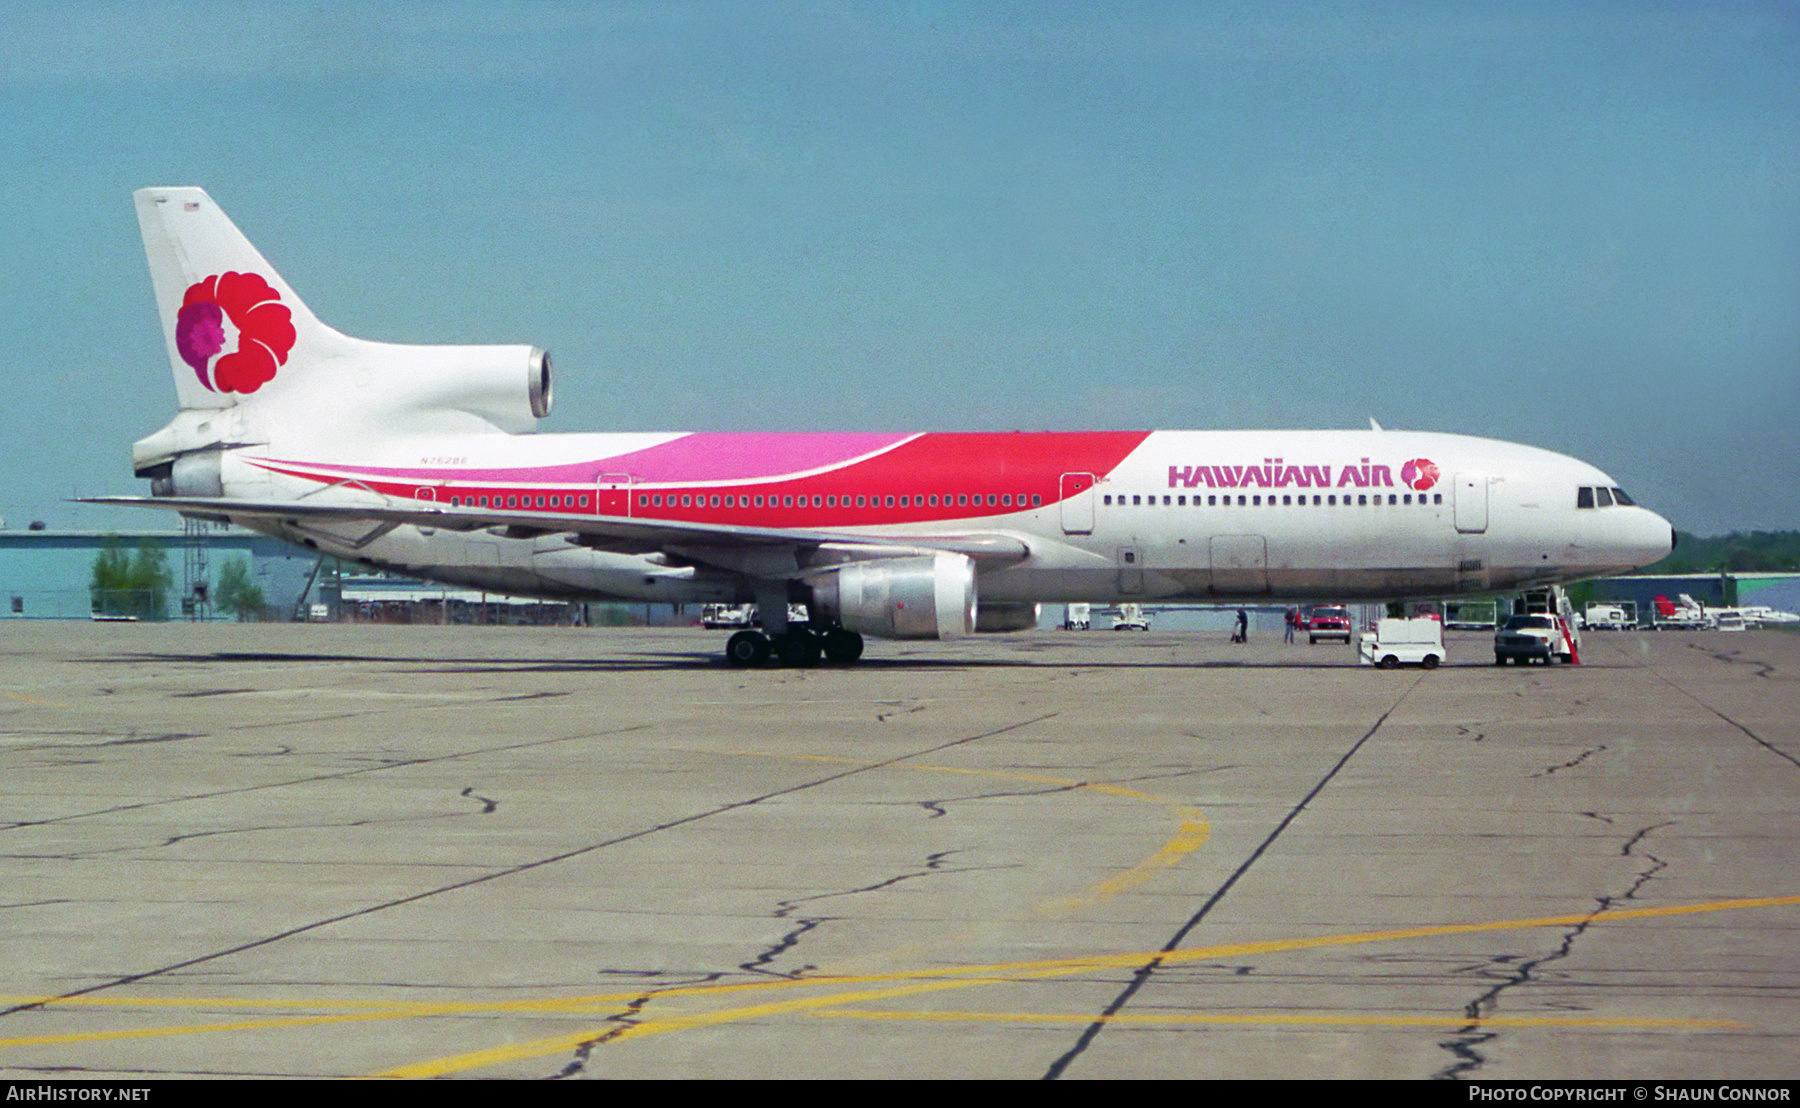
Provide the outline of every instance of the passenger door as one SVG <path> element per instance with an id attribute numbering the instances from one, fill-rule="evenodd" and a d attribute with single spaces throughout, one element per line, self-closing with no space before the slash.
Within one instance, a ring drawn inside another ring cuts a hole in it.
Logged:
<path id="1" fill-rule="evenodd" d="M 1488 524 L 1489 483 L 1485 474 L 1460 473 L 1456 476 L 1454 490 L 1454 514 L 1456 530 L 1461 533 L 1484 533 Z"/>
<path id="2" fill-rule="evenodd" d="M 596 514 L 603 516 L 631 516 L 630 490 L 632 478 L 629 474 L 601 474 L 596 479 L 597 496 L 596 503 Z"/>

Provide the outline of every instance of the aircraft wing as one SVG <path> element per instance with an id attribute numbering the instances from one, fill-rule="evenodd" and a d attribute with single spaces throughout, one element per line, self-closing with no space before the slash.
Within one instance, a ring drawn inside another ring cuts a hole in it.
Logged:
<path id="1" fill-rule="evenodd" d="M 185 515 L 236 522 L 255 521 L 298 524 L 374 524 L 363 545 L 401 525 L 468 532 L 486 530 L 514 539 L 565 533 L 578 545 L 620 554 L 665 553 L 738 571 L 746 571 L 745 555 L 830 547 L 860 557 L 887 557 L 938 551 L 964 554 L 984 566 L 1022 561 L 1030 551 L 1022 538 L 997 531 L 892 536 L 800 528 L 766 528 L 524 510 L 500 510 L 419 502 L 374 502 L 352 505 L 205 497 L 81 497 L 79 502 L 176 510 Z"/>

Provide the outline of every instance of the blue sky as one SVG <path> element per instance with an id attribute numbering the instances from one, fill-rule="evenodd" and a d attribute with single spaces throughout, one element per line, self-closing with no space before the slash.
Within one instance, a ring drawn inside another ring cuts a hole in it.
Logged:
<path id="1" fill-rule="evenodd" d="M 129 194 L 145 184 L 205 186 L 320 316 L 345 332 L 389 341 L 537 342 L 557 358 L 557 407 L 545 430 L 1361 427 L 1456 431 L 1530 443 L 1592 460 L 1686 531 L 1800 527 L 1800 4 L 1410 4 L 770 2 L 300 4 L 232 3 L 10 3 L 0 55 L 0 157 L 12 196 L 0 213 L 0 313 L 11 399 L 0 411 L 0 514 L 9 526 L 131 526 L 148 519 L 64 503 L 70 495 L 137 492 L 128 445 L 167 422 L 174 400 Z"/>

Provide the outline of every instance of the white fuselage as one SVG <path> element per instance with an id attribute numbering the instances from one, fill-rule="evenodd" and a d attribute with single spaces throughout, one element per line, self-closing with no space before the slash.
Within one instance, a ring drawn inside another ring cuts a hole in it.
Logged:
<path id="1" fill-rule="evenodd" d="M 1577 508 L 1577 489 L 1615 485 L 1607 475 L 1579 460 L 1529 447 L 1447 434 L 1383 431 L 1221 431 L 1112 434 L 1102 446 L 1083 434 L 888 436 L 894 442 L 831 442 L 844 436 L 480 435 L 392 440 L 362 451 L 336 444 L 328 463 L 279 442 L 226 455 L 222 488 L 227 497 L 357 503 L 501 503 L 505 497 L 571 516 L 601 514 L 771 531 L 785 528 L 886 541 L 997 534 L 1020 539 L 1025 557 L 978 565 L 977 596 L 984 602 L 1378 599 L 1488 592 L 1620 571 L 1655 559 L 1668 549 L 1671 528 L 1660 516 L 1635 505 Z M 748 602 L 756 570 L 658 554 L 636 555 L 587 549 L 557 531 L 523 537 L 420 527 L 301 522 L 262 528 L 332 554 L 431 578 L 528 596 Z"/>

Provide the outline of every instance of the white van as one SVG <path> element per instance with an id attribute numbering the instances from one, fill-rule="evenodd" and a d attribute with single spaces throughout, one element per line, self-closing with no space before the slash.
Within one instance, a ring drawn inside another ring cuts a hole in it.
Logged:
<path id="1" fill-rule="evenodd" d="M 1445 657 L 1441 622 L 1430 618 L 1410 619 L 1383 618 L 1378 621 L 1373 632 L 1363 634 L 1359 641 L 1359 663 L 1391 670 L 1402 664 L 1416 664 L 1428 669 L 1436 668 Z"/>
<path id="2" fill-rule="evenodd" d="M 1610 603 L 1589 603 L 1582 616 L 1582 627 L 1591 630 L 1626 630 L 1632 622 L 1622 606 Z"/>

